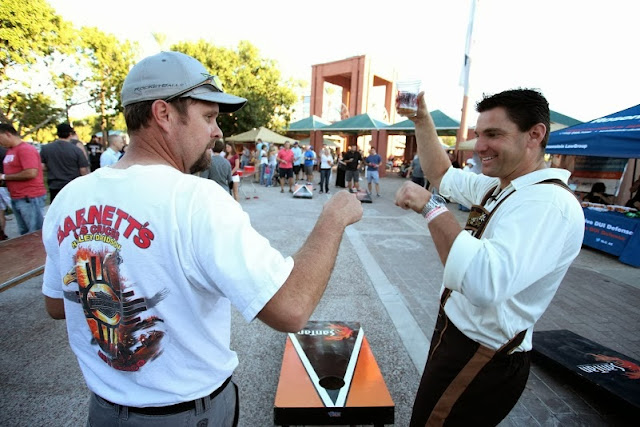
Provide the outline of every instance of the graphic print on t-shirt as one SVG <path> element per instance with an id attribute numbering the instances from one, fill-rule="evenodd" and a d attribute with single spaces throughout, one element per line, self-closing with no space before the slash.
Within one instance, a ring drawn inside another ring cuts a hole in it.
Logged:
<path id="1" fill-rule="evenodd" d="M 163 289 L 150 296 L 139 294 L 134 284 L 129 283 L 120 268 L 126 262 L 121 255 L 121 241 L 131 239 L 136 247 L 143 250 L 149 247 L 154 237 L 147 223 L 143 224 L 124 211 L 111 206 L 93 206 L 76 211 L 74 216 L 67 216 L 58 230 L 58 240 L 60 244 L 68 237 L 73 236 L 70 246 L 75 252 L 73 256 L 73 266 L 62 279 L 65 290 L 76 283 L 77 291 L 64 290 L 64 298 L 81 304 L 92 338 L 92 344 L 98 345 L 97 355 L 110 366 L 120 371 L 136 371 L 162 353 L 161 343 L 165 333 L 162 326 L 163 320 L 147 313 L 167 296 L 169 290 Z"/>
<path id="2" fill-rule="evenodd" d="M 135 371 L 160 354 L 161 350 L 160 344 L 165 332 L 154 327 L 163 320 L 153 316 L 145 318 L 141 314 L 158 304 L 166 295 L 166 289 L 149 298 L 141 297 L 135 294 L 135 291 L 126 289 L 120 274 L 120 265 L 122 261 L 118 250 L 97 252 L 80 247 L 75 255 L 75 266 L 63 279 L 64 284 L 68 285 L 72 282 L 77 282 L 79 290 L 75 292 L 68 292 L 65 296 L 82 304 L 87 322 L 95 343 L 100 347 L 98 354 L 102 360 L 115 369 L 126 371 Z"/>

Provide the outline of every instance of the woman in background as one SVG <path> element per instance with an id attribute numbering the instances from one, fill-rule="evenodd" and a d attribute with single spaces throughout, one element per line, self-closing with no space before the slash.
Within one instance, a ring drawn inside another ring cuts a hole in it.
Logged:
<path id="1" fill-rule="evenodd" d="M 320 193 L 325 193 L 329 194 L 329 182 L 331 171 L 333 164 L 333 159 L 330 152 L 328 148 L 324 147 L 321 151 L 320 168 Z"/>
<path id="2" fill-rule="evenodd" d="M 232 170 L 232 182 L 230 185 L 233 197 L 237 202 L 239 199 L 238 194 L 238 190 L 240 182 L 240 177 L 238 173 L 240 166 L 240 160 L 238 155 L 233 144 L 229 142 L 225 142 L 225 146 L 226 158 L 229 162 L 231 166 Z"/>
<path id="3" fill-rule="evenodd" d="M 634 208 L 640 211 L 640 179 L 639 177 L 632 185 L 630 189 L 630 194 L 631 192 L 632 196 L 627 202 L 625 206 L 630 208 Z M 632 195 L 635 193 L 635 196 Z"/>
<path id="4" fill-rule="evenodd" d="M 277 149 L 274 143 L 269 150 L 268 155 L 268 165 L 269 173 L 267 174 L 267 178 L 265 184 L 266 187 L 271 187 L 273 183 L 273 177 L 276 169 L 277 163 Z"/>

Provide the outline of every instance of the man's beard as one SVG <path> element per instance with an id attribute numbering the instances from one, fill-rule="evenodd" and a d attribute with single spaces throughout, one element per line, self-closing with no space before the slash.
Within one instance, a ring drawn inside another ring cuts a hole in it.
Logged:
<path id="1" fill-rule="evenodd" d="M 190 170 L 190 174 L 198 173 L 206 170 L 210 167 L 211 161 L 211 155 L 209 151 L 213 146 L 214 142 L 215 141 L 211 141 L 207 146 L 204 151 L 200 158 L 191 166 Z"/>

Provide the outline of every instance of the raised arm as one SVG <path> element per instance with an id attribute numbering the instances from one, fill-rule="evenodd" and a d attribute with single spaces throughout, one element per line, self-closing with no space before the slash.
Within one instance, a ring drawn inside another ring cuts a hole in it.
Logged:
<path id="1" fill-rule="evenodd" d="M 301 248 L 293 257 L 294 261 L 294 266 L 287 280 L 260 312 L 257 317 L 262 321 L 273 328 L 281 331 L 294 332 L 303 328 L 319 302 L 327 285 L 333 269 L 344 230 L 347 226 L 360 220 L 363 211 L 361 204 L 355 196 L 345 191 L 340 191 L 325 204 L 322 212 L 314 228 Z"/>
<path id="2" fill-rule="evenodd" d="M 451 165 L 451 162 L 446 152 L 443 150 L 436 132 L 434 123 L 428 111 L 423 91 L 418 96 L 418 108 L 416 116 L 410 118 L 415 124 L 415 131 L 419 160 L 424 173 L 427 178 L 436 188 L 440 188 L 440 183 L 443 176 Z"/>

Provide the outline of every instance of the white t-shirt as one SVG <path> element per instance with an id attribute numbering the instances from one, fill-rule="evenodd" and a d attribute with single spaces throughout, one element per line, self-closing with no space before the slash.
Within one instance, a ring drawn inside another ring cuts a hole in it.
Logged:
<path id="1" fill-rule="evenodd" d="M 444 287 L 454 290 L 445 306 L 445 312 L 458 329 L 468 337 L 492 349 L 497 349 L 523 330 L 527 330 L 526 338 L 516 351 L 529 351 L 532 347 L 531 341 L 534 324 L 542 315 L 550 303 L 569 267 L 580 251 L 584 232 L 584 215 L 580 204 L 572 193 L 554 184 L 536 184 L 542 181 L 554 178 L 567 182 L 571 172 L 561 169 L 550 168 L 537 171 L 515 179 L 500 194 L 497 199 L 486 204 L 485 208 L 490 212 L 504 196 L 515 191 L 498 209 L 489 221 L 481 238 L 477 239 L 464 231 L 459 234 L 451 247 L 444 271 Z M 445 197 L 467 206 L 481 203 L 483 196 L 493 187 L 499 183 L 499 179 L 468 173 L 451 167 L 443 177 L 439 191 Z"/>
<path id="2" fill-rule="evenodd" d="M 324 154 L 322 154 L 321 157 L 321 169 L 329 169 L 333 166 L 332 165 L 333 160 L 331 156 L 328 156 Z"/>
<path id="3" fill-rule="evenodd" d="M 231 196 L 213 181 L 182 173 L 167 166 L 134 166 L 124 170 L 105 168 L 75 180 L 61 191 L 47 213 L 42 231 L 47 255 L 42 293 L 53 298 L 64 298 L 69 339 L 90 390 L 112 402 L 135 407 L 163 406 L 196 399 L 209 394 L 231 375 L 238 363 L 236 353 L 230 350 L 230 304 L 234 305 L 247 321 L 251 321 L 284 283 L 293 268 L 293 258 L 285 258 L 252 228 L 248 216 Z"/>

